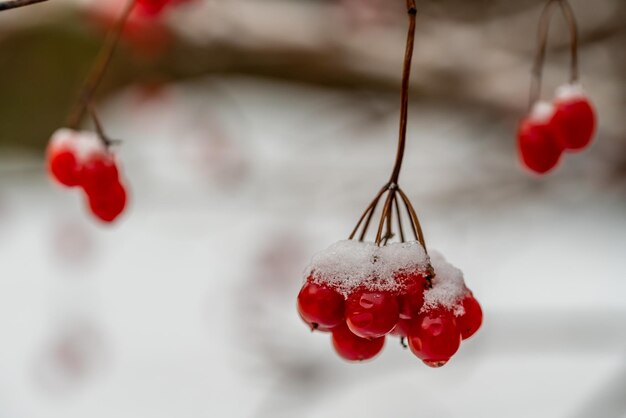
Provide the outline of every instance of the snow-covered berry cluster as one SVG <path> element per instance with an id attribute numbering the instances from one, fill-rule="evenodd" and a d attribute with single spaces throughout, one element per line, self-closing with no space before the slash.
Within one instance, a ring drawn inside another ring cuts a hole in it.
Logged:
<path id="1" fill-rule="evenodd" d="M 518 146 L 520 157 L 524 165 L 536 173 L 543 174 L 555 167 L 564 151 L 573 152 L 586 148 L 592 140 L 596 127 L 596 116 L 592 105 L 580 86 L 576 84 L 567 84 L 558 88 L 552 103 L 540 101 L 534 105 L 529 115 L 521 121 L 518 132 Z"/>
<path id="2" fill-rule="evenodd" d="M 66 187 L 81 187 L 86 196 L 90 210 L 96 217 L 105 222 L 112 222 L 121 214 L 126 206 L 127 196 L 126 189 L 120 178 L 118 166 L 114 156 L 95 133 L 71 130 L 66 128 L 60 128 L 52 135 L 47 148 L 47 165 L 50 176 L 57 182 Z"/>
<path id="3" fill-rule="evenodd" d="M 381 245 L 349 240 L 338 242 L 316 255 L 305 273 L 305 282 L 297 298 L 299 315 L 312 329 L 331 333 L 334 348 L 341 357 L 350 361 L 359 361 L 371 359 L 381 351 L 387 334 L 406 339 L 412 352 L 426 364 L 432 367 L 441 367 L 458 351 L 461 340 L 468 338 L 476 332 L 482 323 L 482 309 L 464 282 L 462 272 L 448 263 L 440 255 L 428 256 L 418 241 Z"/>

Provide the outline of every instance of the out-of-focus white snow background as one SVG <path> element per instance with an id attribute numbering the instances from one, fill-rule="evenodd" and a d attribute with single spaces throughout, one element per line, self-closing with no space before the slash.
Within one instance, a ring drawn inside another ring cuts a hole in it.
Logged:
<path id="1" fill-rule="evenodd" d="M 0 417 L 7 418 L 336 417 L 626 417 L 626 176 L 616 174 L 624 131 L 610 123 L 601 126 L 597 141 L 587 152 L 566 156 L 557 171 L 540 180 L 522 171 L 516 159 L 512 113 L 476 104 L 417 97 L 411 101 L 408 144 L 401 183 L 419 212 L 429 244 L 459 267 L 486 312 L 484 326 L 443 369 L 429 369 L 392 338 L 376 361 L 346 365 L 333 352 L 328 335 L 310 332 L 294 311 L 302 273 L 312 254 L 347 236 L 366 205 L 388 177 L 395 153 L 398 102 L 396 92 L 357 92 L 260 77 L 221 74 L 171 82 L 147 96 L 144 88 L 131 84 L 101 102 L 101 116 L 110 135 L 125 140 L 118 153 L 132 194 L 129 209 L 112 228 L 99 225 L 88 215 L 80 192 L 57 188 L 46 177 L 41 156 L 17 146 L 2 148 L 0 165 Z M 603 94 L 607 81 L 590 77 L 589 93 L 598 103 L 600 117 L 619 113 L 621 98 Z"/>

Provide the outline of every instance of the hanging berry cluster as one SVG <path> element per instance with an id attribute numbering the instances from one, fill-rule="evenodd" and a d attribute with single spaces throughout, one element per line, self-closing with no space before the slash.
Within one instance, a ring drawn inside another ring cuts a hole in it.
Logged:
<path id="1" fill-rule="evenodd" d="M 114 156 L 109 150 L 108 142 L 92 132 L 80 132 L 62 127 L 52 135 L 47 148 L 47 164 L 50 177 L 62 185 L 68 187 L 81 187 L 86 196 L 88 205 L 93 215 L 105 222 L 112 222 L 121 214 L 126 206 L 127 196 L 126 188 L 120 178 L 118 166 Z"/>
<path id="2" fill-rule="evenodd" d="M 419 241 L 411 241 L 381 245 L 353 240 L 339 241 L 315 256 L 306 273 L 306 280 L 298 296 L 298 311 L 303 320 L 314 330 L 332 333 L 332 343 L 337 353 L 343 358 L 350 361 L 359 361 L 371 359 L 381 351 L 387 334 L 399 337 L 403 343 L 405 337 L 412 352 L 426 364 L 432 367 L 442 366 L 456 353 L 462 339 L 468 338 L 478 330 L 482 321 L 482 312 L 479 304 L 465 285 L 461 271 L 449 264 L 439 254 L 429 258 Z"/>
<path id="3" fill-rule="evenodd" d="M 533 70 L 528 115 L 521 121 L 517 135 L 518 148 L 521 161 L 530 170 L 539 174 L 544 174 L 556 167 L 563 153 L 580 151 L 586 148 L 592 140 L 596 127 L 596 118 L 594 109 L 578 81 L 578 61 L 577 54 L 578 42 L 577 27 L 572 9 L 567 0 L 549 0 L 544 9 L 539 26 L 539 46 Z M 550 18 L 557 2 L 560 6 L 561 10 L 569 25 L 571 38 L 571 63 L 569 83 L 558 88 L 552 103 L 539 100 L 541 93 L 541 83 L 543 63 L 545 58 Z"/>
<path id="4" fill-rule="evenodd" d="M 465 284 L 461 271 L 448 264 L 441 256 L 429 257 L 420 223 L 413 205 L 398 183 L 406 142 L 409 79 L 414 42 L 416 19 L 416 0 L 407 0 L 409 26 L 402 81 L 401 100 L 400 131 L 396 161 L 390 178 L 363 213 L 347 241 L 341 241 L 315 256 L 305 275 L 305 282 L 297 298 L 298 313 L 313 331 L 331 332 L 334 349 L 341 357 L 349 361 L 361 361 L 371 359 L 382 350 L 386 335 L 398 336 L 404 346 L 405 338 L 412 352 L 426 364 L 432 367 L 441 367 L 456 353 L 462 339 L 468 338 L 476 332 L 482 323 L 482 309 Z M 365 241 L 370 223 L 382 198 L 385 197 L 374 243 Z M 409 222 L 415 240 L 406 241 L 403 226 L 403 218 Z M 394 222 L 397 228 L 400 243 L 389 243 L 396 236 Z"/>

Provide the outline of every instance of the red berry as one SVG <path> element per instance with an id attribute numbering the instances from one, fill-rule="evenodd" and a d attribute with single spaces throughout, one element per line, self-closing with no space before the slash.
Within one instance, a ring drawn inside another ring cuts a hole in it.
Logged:
<path id="1" fill-rule="evenodd" d="M 344 322 L 344 308 L 345 304 L 344 297 L 334 289 L 327 286 L 307 281 L 302 288 L 297 297 L 298 306 L 298 310 L 302 318 L 313 328 L 330 329 Z"/>
<path id="2" fill-rule="evenodd" d="M 341 324 L 332 330 L 332 340 L 334 348 L 339 355 L 346 360 L 351 361 L 361 361 L 370 359 L 376 356 L 383 348 L 385 339 L 384 337 L 370 339 L 362 338 L 353 334 L 345 324 Z"/>
<path id="3" fill-rule="evenodd" d="M 125 188 L 118 182 L 109 189 L 106 193 L 88 194 L 88 200 L 90 208 L 93 214 L 104 222 L 112 222 L 122 213 L 126 205 L 127 195 Z"/>
<path id="4" fill-rule="evenodd" d="M 68 147 L 59 147 L 51 146 L 48 151 L 48 170 L 52 177 L 61 184 L 70 187 L 77 186 L 80 181 L 80 167 L 75 154 L 73 150 Z"/>
<path id="5" fill-rule="evenodd" d="M 480 327 L 482 323 L 482 310 L 477 300 L 471 294 L 462 299 L 462 305 L 464 309 L 464 314 L 456 318 L 457 325 L 462 337 L 464 340 L 472 336 Z"/>
<path id="6" fill-rule="evenodd" d="M 346 321 L 348 326 L 353 333 L 363 338 L 376 338 L 381 337 L 390 332 L 396 325 L 399 319 L 399 307 L 397 297 L 390 292 L 361 290 L 357 290 L 348 297 L 346 308 Z"/>
<path id="7" fill-rule="evenodd" d="M 410 329 L 411 327 L 411 320 L 401 318 L 393 329 L 390 333 L 392 335 L 400 337 L 407 337 Z"/>
<path id="8" fill-rule="evenodd" d="M 424 292 L 428 284 L 426 277 L 422 274 L 417 272 L 401 275 L 396 279 L 402 286 L 402 290 L 398 296 L 399 310 L 399 315 L 400 319 L 410 319 L 415 317 L 419 314 L 424 302 Z"/>
<path id="9" fill-rule="evenodd" d="M 412 323 L 411 329 L 409 330 L 408 341 L 411 351 L 428 365 L 432 367 L 439 367 L 445 364 L 456 352 L 460 346 L 461 336 L 456 323 L 454 315 L 450 312 L 444 309 L 439 308 L 420 314 Z"/>
<path id="10" fill-rule="evenodd" d="M 107 153 L 97 153 L 90 156 L 83 165 L 81 173 L 81 185 L 88 195 L 107 195 L 112 188 L 119 184 L 119 173 L 116 164 L 112 155 Z"/>
<path id="11" fill-rule="evenodd" d="M 596 125 L 596 119 L 594 110 L 591 103 L 583 96 L 564 100 L 556 100 L 556 110 L 551 122 L 554 132 L 562 147 L 572 151 L 581 150 L 588 146 L 592 140 Z"/>
<path id="12" fill-rule="evenodd" d="M 553 133 L 549 123 L 536 121 L 531 118 L 526 118 L 521 123 L 518 132 L 518 147 L 521 159 L 524 165 L 536 173 L 543 174 L 548 172 L 556 166 L 560 158 L 562 152 L 562 148 L 557 141 Z"/>

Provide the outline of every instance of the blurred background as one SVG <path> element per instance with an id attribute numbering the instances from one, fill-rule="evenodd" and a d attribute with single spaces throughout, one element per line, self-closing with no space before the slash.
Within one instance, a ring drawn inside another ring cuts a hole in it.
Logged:
<path id="1" fill-rule="evenodd" d="M 461 269 L 486 313 L 483 327 L 443 369 L 429 369 L 391 338 L 377 360 L 362 364 L 345 364 L 334 353 L 327 334 L 311 333 L 297 316 L 294 301 L 310 256 L 348 235 L 366 205 L 388 178 L 395 154 L 401 68 L 406 32 L 405 3 L 399 0 L 192 0 L 170 9 L 158 20 L 132 16 L 97 98 L 102 120 L 109 136 L 124 140 L 118 152 L 131 193 L 130 208 L 111 228 L 91 218 L 80 193 L 59 188 L 46 177 L 43 158 L 47 139 L 63 122 L 107 31 L 123 4 L 119 0 L 53 1 L 0 13 L 0 418 L 197 417 L 626 417 L 626 73 L 626 4 L 623 0 L 571 1 L 580 25 L 581 81 L 597 108 L 601 124 L 594 144 L 581 154 L 567 154 L 556 171 L 541 179 L 524 172 L 517 160 L 514 138 L 518 120 L 525 113 L 541 0 L 420 0 L 411 93 L 408 145 L 401 182 L 419 212 L 429 245 Z M 568 34 L 561 16 L 555 13 L 545 74 L 544 99 L 568 79 Z"/>

